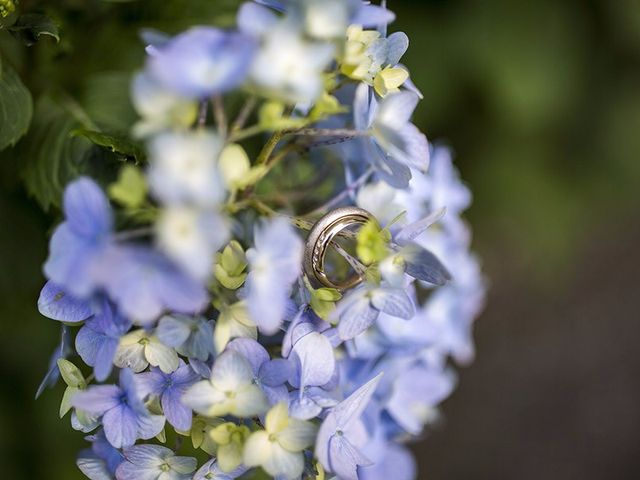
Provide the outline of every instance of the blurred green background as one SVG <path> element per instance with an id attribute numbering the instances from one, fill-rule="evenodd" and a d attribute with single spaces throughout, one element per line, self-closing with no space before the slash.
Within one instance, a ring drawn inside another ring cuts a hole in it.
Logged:
<path id="1" fill-rule="evenodd" d="M 468 216 L 475 230 L 475 249 L 481 254 L 491 287 L 487 309 L 476 325 L 478 357 L 474 366 L 462 370 L 459 389 L 444 405 L 445 420 L 416 447 L 421 469 L 419 479 L 636 479 L 640 470 L 640 397 L 638 348 L 640 299 L 640 159 L 640 0 L 390 0 L 389 5 L 399 16 L 392 29 L 407 31 L 413 44 L 404 60 L 425 96 L 415 119 L 431 139 L 449 143 L 456 153 L 458 165 L 476 197 Z M 56 210 L 45 213 L 24 187 L 21 175 L 29 150 L 17 149 L 0 156 L 0 470 L 4 479 L 80 479 L 73 460 L 84 441 L 57 413 L 62 388 L 49 391 L 37 402 L 32 398 L 58 337 L 58 325 L 39 316 L 34 304 L 43 281 L 41 265 L 46 255 L 47 236 L 56 219 Z M 139 28 L 152 26 L 172 33 L 194 23 L 231 22 L 235 1 L 197 0 L 142 0 L 130 2 L 77 0 L 21 1 L 21 11 L 49 13 L 60 26 L 61 43 L 45 41 L 26 49 L 0 29 L 0 52 L 13 63 L 35 97 L 46 91 L 74 99 L 106 123 L 115 118 L 130 120 L 132 112 L 125 102 L 128 75 L 142 64 L 143 49 L 136 36 Z"/>

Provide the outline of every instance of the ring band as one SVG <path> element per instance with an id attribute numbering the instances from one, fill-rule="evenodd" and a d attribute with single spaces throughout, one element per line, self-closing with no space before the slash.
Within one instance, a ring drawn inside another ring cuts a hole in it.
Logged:
<path id="1" fill-rule="evenodd" d="M 344 290 L 354 287 L 362 281 L 362 277 L 357 273 L 343 282 L 337 283 L 330 280 L 324 271 L 324 262 L 327 250 L 333 239 L 349 226 L 367 223 L 375 218 L 365 210 L 355 207 L 343 207 L 334 210 L 319 219 L 310 232 L 306 242 L 304 258 L 304 269 L 310 281 L 320 286 Z"/>

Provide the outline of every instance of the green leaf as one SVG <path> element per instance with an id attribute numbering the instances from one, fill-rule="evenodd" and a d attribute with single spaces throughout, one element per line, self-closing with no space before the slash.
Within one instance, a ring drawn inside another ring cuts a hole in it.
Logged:
<path id="1" fill-rule="evenodd" d="M 15 2 L 12 0 L 0 0 L 0 18 L 5 18 L 7 17 L 15 11 Z"/>
<path id="2" fill-rule="evenodd" d="M 14 37 L 28 46 L 33 45 L 39 41 L 41 36 L 48 36 L 59 42 L 60 40 L 58 28 L 51 18 L 45 15 L 39 14 L 24 14 L 19 16 L 16 21 L 8 30 Z"/>
<path id="3" fill-rule="evenodd" d="M 365 265 L 369 265 L 382 260 L 388 256 L 389 252 L 388 244 L 390 239 L 388 230 L 381 230 L 377 222 L 372 220 L 363 225 L 357 235 L 357 240 L 356 253 Z"/>
<path id="4" fill-rule="evenodd" d="M 315 122 L 334 115 L 348 112 L 348 108 L 340 104 L 339 100 L 335 97 L 325 92 L 316 102 L 310 113 L 311 120 Z"/>
<path id="5" fill-rule="evenodd" d="M 126 207 L 135 209 L 142 206 L 146 197 L 148 190 L 147 184 L 144 176 L 140 169 L 131 165 L 125 165 L 121 171 L 117 182 L 110 185 L 108 191 L 110 197 L 117 202 Z"/>
<path id="6" fill-rule="evenodd" d="M 65 390 L 61 402 L 59 410 L 59 417 L 62 418 L 73 408 L 72 403 L 72 399 L 74 395 L 80 391 L 81 389 L 69 386 Z"/>
<path id="7" fill-rule="evenodd" d="M 224 249 L 222 253 L 219 253 L 214 269 L 216 279 L 226 288 L 232 290 L 238 289 L 244 282 L 247 275 L 244 271 L 247 265 L 245 253 L 241 245 L 236 240 L 232 240 Z"/>
<path id="8" fill-rule="evenodd" d="M 0 150 L 16 143 L 28 130 L 31 120 L 33 112 L 33 104 L 31 95 L 20 79 L 17 74 L 9 65 L 0 63 Z"/>
<path id="9" fill-rule="evenodd" d="M 22 173 L 28 193 L 32 194 L 45 210 L 49 209 L 52 205 L 59 205 L 64 187 L 70 181 L 87 170 L 87 157 L 90 152 L 91 144 L 86 139 L 70 136 L 71 132 L 80 126 L 77 119 L 48 96 L 42 96 L 36 104 L 34 120 L 28 135 L 19 143 L 17 155 L 25 161 Z"/>
<path id="10" fill-rule="evenodd" d="M 57 364 L 64 382 L 70 387 L 80 389 L 84 389 L 87 385 L 85 378 L 81 372 L 71 361 L 62 358 L 57 360 Z"/>
<path id="11" fill-rule="evenodd" d="M 338 290 L 331 288 L 327 288 L 323 287 L 318 289 L 310 289 L 311 297 L 310 303 L 311 307 L 319 317 L 326 320 L 335 308 L 335 303 L 343 297 Z"/>
<path id="12" fill-rule="evenodd" d="M 239 185 L 242 184 L 251 167 L 249 158 L 246 152 L 242 146 L 238 144 L 233 143 L 226 146 L 221 153 L 219 159 L 219 169 L 226 183 L 229 188 L 239 188 Z"/>
<path id="13" fill-rule="evenodd" d="M 111 134 L 85 129 L 76 129 L 71 132 L 71 135 L 76 136 L 83 137 L 92 142 L 94 144 L 109 149 L 110 151 L 136 161 L 137 163 L 142 162 L 145 158 L 145 154 L 143 149 L 140 145 L 123 135 Z"/>
<path id="14" fill-rule="evenodd" d="M 90 118 L 99 125 L 101 131 L 129 131 L 138 118 L 131 102 L 130 95 L 131 73 L 121 71 L 110 71 L 92 75 L 84 82 L 79 101 Z"/>

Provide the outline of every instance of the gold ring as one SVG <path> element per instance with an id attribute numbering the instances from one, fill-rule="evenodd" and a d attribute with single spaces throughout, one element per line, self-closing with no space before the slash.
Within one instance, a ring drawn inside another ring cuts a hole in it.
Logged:
<path id="1" fill-rule="evenodd" d="M 304 270 L 311 283 L 320 286 L 332 288 L 342 291 L 354 287 L 364 280 L 358 272 L 343 282 L 335 282 L 328 278 L 324 270 L 325 257 L 329 246 L 335 237 L 348 227 L 353 225 L 364 224 L 375 218 L 365 210 L 355 207 L 343 207 L 334 210 L 322 217 L 312 228 L 306 242 L 304 258 Z"/>

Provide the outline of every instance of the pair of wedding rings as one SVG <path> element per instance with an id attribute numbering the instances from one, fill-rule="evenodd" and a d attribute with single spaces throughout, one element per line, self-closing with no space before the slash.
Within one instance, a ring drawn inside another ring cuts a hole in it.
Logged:
<path id="1" fill-rule="evenodd" d="M 334 210 L 322 217 L 312 228 L 306 242 L 304 257 L 304 270 L 311 283 L 315 286 L 332 288 L 342 291 L 352 288 L 363 281 L 362 273 L 356 272 L 345 280 L 341 281 L 330 279 L 325 270 L 325 258 L 328 250 L 332 244 L 336 248 L 342 248 L 334 242 L 336 236 L 354 237 L 354 233 L 348 229 L 353 226 L 362 225 L 375 219 L 368 211 L 355 207 L 343 207 Z M 343 251 L 347 259 L 349 254 Z"/>

